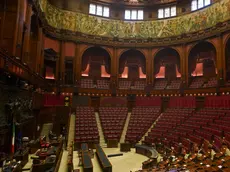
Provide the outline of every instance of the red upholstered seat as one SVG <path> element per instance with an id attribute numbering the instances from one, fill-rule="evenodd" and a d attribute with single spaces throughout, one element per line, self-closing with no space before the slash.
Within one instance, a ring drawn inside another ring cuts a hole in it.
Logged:
<path id="1" fill-rule="evenodd" d="M 160 108 L 158 107 L 150 107 L 147 106 L 143 107 L 139 107 L 133 108 L 131 115 L 131 116 L 125 140 L 130 142 L 135 143 L 139 141 L 147 131 L 160 114 Z M 148 104 L 147 102 L 146 104 Z"/>
<path id="2" fill-rule="evenodd" d="M 106 140 L 111 139 L 115 139 L 119 141 L 126 119 L 128 112 L 128 108 L 124 107 L 100 107 L 99 110 L 99 114 L 102 127 L 105 139 Z"/>
<path id="3" fill-rule="evenodd" d="M 94 109 L 90 107 L 77 107 L 76 110 L 76 119 L 75 136 L 75 142 L 90 142 L 99 143 L 99 136 L 96 121 L 95 115 L 94 113 Z"/>

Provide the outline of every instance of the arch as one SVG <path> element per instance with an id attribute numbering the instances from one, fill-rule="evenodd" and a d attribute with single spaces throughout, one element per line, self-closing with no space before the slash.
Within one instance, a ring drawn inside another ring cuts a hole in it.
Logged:
<path id="1" fill-rule="evenodd" d="M 85 71 L 89 69 L 90 73 L 93 77 L 99 77 L 99 75 L 102 69 L 101 70 L 101 66 L 104 66 L 103 71 L 105 70 L 105 73 L 110 74 L 111 74 L 111 57 L 109 52 L 105 49 L 101 47 L 95 46 L 91 46 L 86 48 L 85 48 L 82 54 L 81 59 L 82 63 L 81 64 L 81 71 Z M 94 66 L 94 71 L 92 72 L 88 67 L 90 63 L 90 68 Z M 100 70 L 99 68 L 100 66 Z"/>
<path id="2" fill-rule="evenodd" d="M 126 49 L 122 51 L 121 52 L 119 58 L 119 70 L 118 72 L 120 76 L 124 71 L 126 66 L 127 68 L 128 66 L 126 74 L 127 72 L 130 74 L 126 75 L 130 78 L 134 79 L 138 77 L 142 78 L 146 78 L 146 58 L 143 51 L 136 49 Z M 129 71 L 128 69 L 129 67 Z"/>
<path id="3" fill-rule="evenodd" d="M 176 48 L 170 47 L 164 47 L 160 48 L 155 52 L 152 54 L 153 60 L 153 62 L 156 56 L 159 52 L 164 50 L 167 49 L 171 49 L 177 52 L 180 58 L 181 58 L 180 53 Z"/>
<path id="4" fill-rule="evenodd" d="M 171 47 L 167 47 L 165 48 L 161 48 L 153 54 L 153 66 L 154 72 L 153 70 L 154 76 L 154 78 L 156 74 L 161 73 L 163 72 L 160 72 L 160 68 L 161 69 L 165 69 L 165 71 L 170 71 L 170 69 L 175 71 L 175 74 L 173 71 L 172 73 L 168 72 L 165 74 L 165 77 L 167 77 L 171 79 L 173 79 L 177 77 L 181 77 L 180 66 L 181 66 L 180 62 L 181 56 L 180 58 L 180 54 L 177 49 Z M 163 65 L 163 68 L 162 67 Z M 162 76 L 163 78 L 163 75 Z"/>
<path id="5" fill-rule="evenodd" d="M 110 58 L 112 57 L 111 52 L 109 51 L 105 48 L 104 47 L 91 45 L 92 46 L 87 46 L 84 48 L 83 49 L 80 54 L 81 59 L 82 57 L 86 51 L 92 48 L 99 48 L 105 51 L 109 54 Z"/>
<path id="6" fill-rule="evenodd" d="M 210 41 L 202 41 L 200 42 L 199 42 L 190 47 L 189 51 L 188 52 L 188 71 L 189 76 L 191 76 L 191 73 L 196 70 L 198 66 L 197 67 L 199 60 L 201 63 L 201 65 L 199 66 L 204 66 L 202 65 L 205 64 L 209 63 L 214 67 L 215 67 L 211 73 L 213 73 L 214 76 L 214 72 L 216 73 L 216 48 L 214 44 Z M 203 70 L 204 68 L 202 67 L 202 69 Z M 200 68 L 201 70 L 201 67 L 198 68 Z M 204 74 L 205 75 L 208 73 Z M 211 70 L 211 67 L 210 68 Z"/>
<path id="7" fill-rule="evenodd" d="M 131 51 L 135 51 L 142 54 L 144 57 L 146 61 L 146 56 L 143 50 L 139 49 L 125 49 L 121 51 L 118 56 L 119 56 L 119 60 L 123 54 Z"/>
<path id="8" fill-rule="evenodd" d="M 192 45 L 188 51 L 187 55 L 188 53 L 188 58 L 190 54 L 193 49 L 199 45 L 204 44 L 209 44 L 211 47 L 212 45 L 216 52 L 216 47 L 215 46 L 211 41 L 207 40 L 206 41 L 202 41 Z"/>

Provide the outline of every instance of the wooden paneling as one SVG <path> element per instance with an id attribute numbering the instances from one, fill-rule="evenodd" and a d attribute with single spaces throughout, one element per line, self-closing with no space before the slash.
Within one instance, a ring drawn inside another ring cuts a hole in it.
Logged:
<path id="1" fill-rule="evenodd" d="M 1 47 L 5 49 L 13 55 L 15 55 L 16 48 L 16 44 L 18 20 L 18 12 L 19 8 L 18 4 L 18 0 L 8 0 L 5 5 L 6 9 L 5 11 L 0 13 L 1 21 L 1 29 L 0 27 L 1 34 L 0 38 L 1 42 L 0 42 Z"/>

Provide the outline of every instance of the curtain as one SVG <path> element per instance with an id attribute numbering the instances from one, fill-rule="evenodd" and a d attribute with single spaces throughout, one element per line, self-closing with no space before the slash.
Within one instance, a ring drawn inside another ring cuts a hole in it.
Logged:
<path id="1" fill-rule="evenodd" d="M 165 77 L 168 79 L 172 80 L 176 79 L 176 65 L 174 64 L 166 64 L 165 71 Z"/>
<path id="2" fill-rule="evenodd" d="M 64 96 L 60 95 L 56 95 L 46 94 L 44 96 L 44 106 L 64 106 Z"/>
<path id="3" fill-rule="evenodd" d="M 203 76 L 203 63 L 197 63 L 195 68 L 191 75 L 194 76 Z"/>
<path id="4" fill-rule="evenodd" d="M 203 65 L 203 73 L 205 77 L 212 77 L 216 76 L 216 68 L 213 60 L 207 59 L 208 60 L 204 60 Z"/>
<path id="5" fill-rule="evenodd" d="M 159 74 L 158 72 L 155 76 L 155 78 L 165 78 L 165 66 L 161 66 L 159 69 Z"/>
<path id="6" fill-rule="evenodd" d="M 101 67 L 100 63 L 92 63 L 90 64 L 89 73 L 90 78 L 91 77 L 100 78 L 101 76 Z"/>
<path id="7" fill-rule="evenodd" d="M 105 77 L 109 78 L 110 76 L 109 72 L 108 74 L 105 68 L 105 65 L 101 65 L 101 77 Z"/>
<path id="8" fill-rule="evenodd" d="M 169 106 L 170 107 L 182 107 L 195 108 L 196 106 L 196 102 L 195 97 L 170 97 Z"/>
<path id="9" fill-rule="evenodd" d="M 146 78 L 146 74 L 144 74 L 141 67 L 139 67 L 139 78 Z"/>
<path id="10" fill-rule="evenodd" d="M 161 97 L 136 97 L 136 106 L 161 106 L 162 102 Z"/>
<path id="11" fill-rule="evenodd" d="M 121 78 L 128 78 L 128 74 L 129 68 L 128 67 L 124 67 L 124 70 L 122 74 L 120 74 Z"/>
<path id="12" fill-rule="evenodd" d="M 139 70 L 138 66 L 134 65 L 130 66 L 129 67 L 128 74 L 128 78 L 132 80 L 135 79 L 139 79 Z"/>

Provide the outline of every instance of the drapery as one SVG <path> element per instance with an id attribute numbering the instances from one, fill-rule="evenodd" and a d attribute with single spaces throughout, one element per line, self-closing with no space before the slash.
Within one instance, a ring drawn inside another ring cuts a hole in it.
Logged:
<path id="1" fill-rule="evenodd" d="M 165 68 L 165 73 L 164 78 L 176 78 L 177 74 L 177 73 L 181 73 L 180 70 L 180 58 L 174 53 L 176 55 L 170 55 L 172 54 L 167 55 L 163 52 L 161 52 L 155 57 L 154 64 L 154 75 L 159 77 L 160 70 L 162 70 L 162 66 L 166 67 Z"/>
<path id="2" fill-rule="evenodd" d="M 107 73 L 105 65 L 101 65 L 101 77 L 104 77 L 109 78 L 111 76 L 109 75 L 111 74 Z"/>
<path id="3" fill-rule="evenodd" d="M 94 75 L 93 71 L 96 70 L 96 72 L 101 71 L 101 66 L 104 66 L 105 68 L 106 73 L 111 74 L 111 61 L 109 57 L 104 56 L 100 55 L 102 56 L 90 55 L 84 55 L 82 58 L 82 63 L 81 70 L 84 71 L 85 71 L 89 64 L 90 66 L 90 68 L 93 68 L 88 70 L 91 71 L 92 71 L 92 73 L 90 72 L 89 76 Z M 97 76 L 98 78 L 98 75 L 101 76 L 97 73 L 98 74 Z"/>
<path id="4" fill-rule="evenodd" d="M 203 51 L 199 49 L 200 50 L 193 50 L 193 51 L 189 57 L 188 61 L 189 67 L 189 74 L 191 74 L 193 76 L 204 76 L 208 77 L 215 76 L 216 74 L 216 58 L 215 51 L 213 50 L 209 50 Z M 203 66 L 201 68 L 201 62 Z M 202 68 L 202 73 L 201 71 Z"/>
<path id="5" fill-rule="evenodd" d="M 159 71 L 155 76 L 155 78 L 165 78 L 165 66 L 161 66 L 159 69 Z"/>
<path id="6" fill-rule="evenodd" d="M 101 97 L 100 100 L 100 106 L 103 106 L 101 107 L 106 106 L 126 106 L 127 104 L 127 98 L 125 97 Z"/>
<path id="7" fill-rule="evenodd" d="M 126 56 L 122 56 L 119 60 L 119 74 L 122 74 L 124 72 L 124 68 L 128 66 L 128 67 L 132 66 L 136 66 L 141 67 L 143 74 L 146 74 L 146 65 L 145 58 L 139 55 L 139 56 L 134 54 L 130 54 Z M 137 69 L 138 73 L 139 72 L 138 70 L 140 69 Z"/>
<path id="8" fill-rule="evenodd" d="M 101 64 L 100 63 L 96 63 L 92 62 L 94 63 L 90 63 L 89 74 L 90 77 L 96 78 L 100 78 L 101 76 Z"/>
<path id="9" fill-rule="evenodd" d="M 203 63 L 197 63 L 196 66 L 195 70 L 193 71 L 191 75 L 194 76 L 203 76 Z"/>
<path id="10" fill-rule="evenodd" d="M 45 94 L 44 97 L 44 106 L 64 106 L 64 97 L 63 95 L 59 95 Z"/>
<path id="11" fill-rule="evenodd" d="M 162 97 L 136 97 L 136 106 L 161 106 L 162 101 L 161 98 Z"/>
<path id="12" fill-rule="evenodd" d="M 141 67 L 139 67 L 139 78 L 144 79 L 146 78 L 146 74 L 144 74 Z"/>
<path id="13" fill-rule="evenodd" d="M 165 76 L 166 78 L 171 80 L 176 79 L 176 65 L 174 64 L 166 64 L 165 71 Z"/>
<path id="14" fill-rule="evenodd" d="M 120 74 L 121 77 L 119 78 L 128 78 L 128 67 L 124 67 L 124 70 L 122 74 Z"/>
<path id="15" fill-rule="evenodd" d="M 212 77 L 216 76 L 216 68 L 213 60 L 212 60 L 206 59 L 208 60 L 204 60 L 203 65 L 203 73 L 205 77 Z"/>
<path id="16" fill-rule="evenodd" d="M 89 76 L 89 71 L 90 65 L 88 63 L 86 69 L 82 72 L 82 76 Z"/>
<path id="17" fill-rule="evenodd" d="M 196 106 L 196 101 L 195 97 L 170 97 L 169 106 L 170 107 L 182 107 L 195 108 Z"/>
<path id="18" fill-rule="evenodd" d="M 181 74 L 178 69 L 178 66 L 176 64 L 176 77 L 179 78 L 181 77 Z"/>
<path id="19" fill-rule="evenodd" d="M 224 96 L 207 96 L 205 99 L 205 107 L 218 108 L 230 108 L 230 96 L 228 95 Z"/>
<path id="20" fill-rule="evenodd" d="M 137 65 L 131 65 L 127 68 L 129 68 L 128 73 L 128 77 L 130 80 L 134 80 L 139 78 L 139 69 Z"/>

